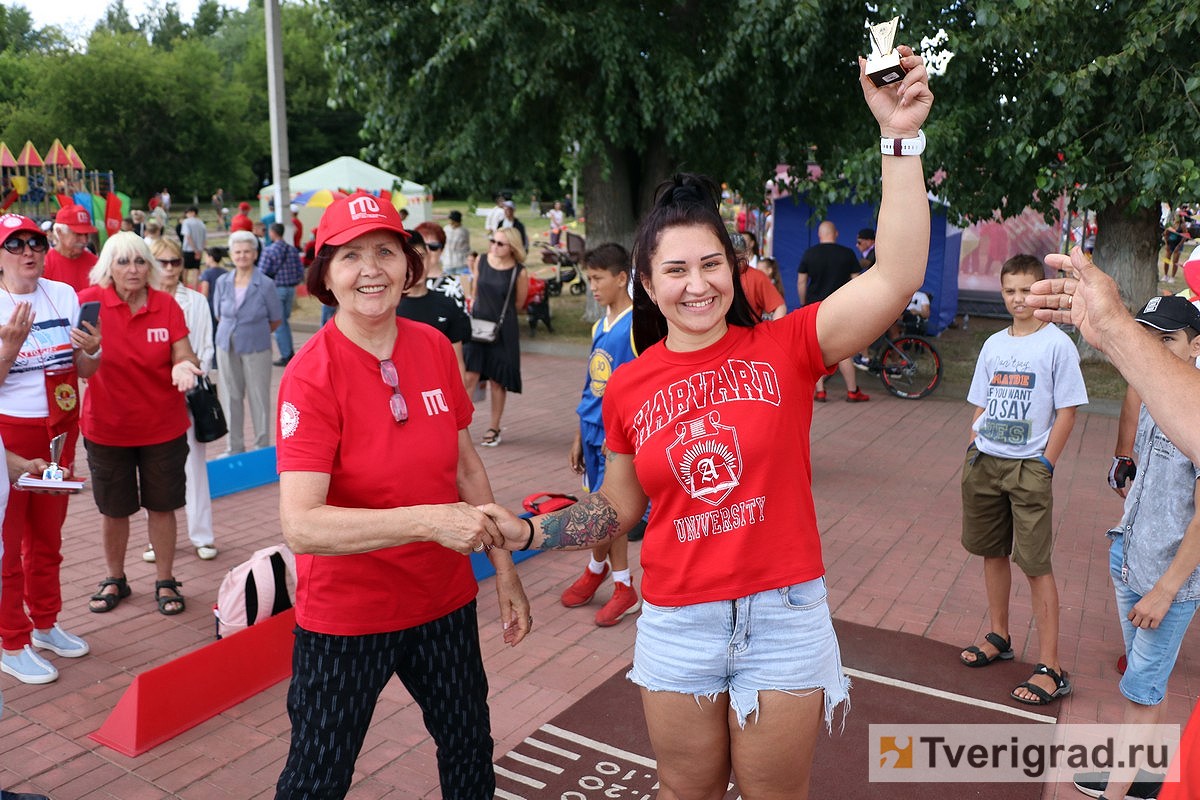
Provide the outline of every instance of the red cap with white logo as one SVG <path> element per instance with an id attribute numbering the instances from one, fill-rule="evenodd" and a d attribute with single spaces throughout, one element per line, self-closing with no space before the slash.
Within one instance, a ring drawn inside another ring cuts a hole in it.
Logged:
<path id="1" fill-rule="evenodd" d="M 64 206 L 58 211 L 55 217 L 55 223 L 66 225 L 73 233 L 83 234 L 97 233 L 97 229 L 92 224 L 91 219 L 86 209 L 81 206 L 72 204 Z"/>
<path id="2" fill-rule="evenodd" d="M 390 202 L 363 191 L 359 191 L 328 206 L 319 222 L 316 245 L 317 251 L 326 244 L 335 245 L 344 244 L 366 233 L 376 230 L 391 230 L 406 238 L 411 235 L 404 229 L 403 222 L 398 212 Z"/>
<path id="3" fill-rule="evenodd" d="M 22 231 L 41 235 L 43 232 L 35 221 L 27 217 L 13 213 L 0 216 L 0 245 L 14 234 Z"/>

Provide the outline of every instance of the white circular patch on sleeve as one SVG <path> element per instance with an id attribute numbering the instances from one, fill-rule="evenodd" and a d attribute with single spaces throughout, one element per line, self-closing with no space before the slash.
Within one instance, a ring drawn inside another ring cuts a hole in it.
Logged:
<path id="1" fill-rule="evenodd" d="M 280 411 L 280 421 L 281 433 L 283 438 L 289 438 L 294 434 L 298 427 L 300 419 L 299 410 L 291 403 L 286 401 L 282 403 Z"/>

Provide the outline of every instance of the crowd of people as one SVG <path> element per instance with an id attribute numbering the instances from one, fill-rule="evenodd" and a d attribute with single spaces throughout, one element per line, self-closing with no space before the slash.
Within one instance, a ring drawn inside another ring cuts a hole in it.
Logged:
<path id="1" fill-rule="evenodd" d="M 507 394 L 523 391 L 517 317 L 529 293 L 528 236 L 511 200 L 500 197 L 487 219 L 488 251 L 473 258 L 460 213 L 409 229 L 397 208 L 363 191 L 337 200 L 325 211 L 305 257 L 274 220 L 253 222 L 248 205 L 228 220 L 228 270 L 192 206 L 174 237 L 153 217 L 109 237 L 97 255 L 85 247 L 95 230 L 85 209 L 67 205 L 55 215 L 52 241 L 35 221 L 16 215 L 0 216 L 0 425 L 10 475 L 40 472 L 55 440 L 57 462 L 70 476 L 82 436 L 105 570 L 88 609 L 109 613 L 133 592 L 125 572 L 132 515 L 146 511 L 157 611 L 171 617 L 189 609 L 176 572 L 176 511 L 186 508 L 189 540 L 201 560 L 218 556 L 202 446 L 192 433 L 184 394 L 215 367 L 230 421 L 226 455 L 244 453 L 247 401 L 255 449 L 277 444 L 280 529 L 296 557 L 296 627 L 287 710 L 293 728 L 275 798 L 344 797 L 381 691 L 395 674 L 423 711 L 445 798 L 492 798 L 497 785 L 471 553 L 492 563 L 504 643 L 517 647 L 534 631 L 532 610 L 510 552 L 535 548 L 589 550 L 586 569 L 560 596 L 564 607 L 589 605 L 607 577 L 614 590 L 592 621 L 607 628 L 638 612 L 634 661 L 627 678 L 639 688 L 663 797 L 722 797 L 734 771 L 743 796 L 806 796 L 820 733 L 848 711 L 850 690 L 830 612 L 812 485 L 808 433 L 828 375 L 841 370 L 849 402 L 864 402 L 854 368 L 868 346 L 906 314 L 929 316 L 918 296 L 926 265 L 929 227 L 920 133 L 933 101 L 922 59 L 902 45 L 903 81 L 877 88 L 860 68 L 860 86 L 883 142 L 878 227 L 858 231 L 856 250 L 836 244 L 837 228 L 826 220 L 799 268 L 800 308 L 788 311 L 774 260 L 761 254 L 753 230 L 729 233 L 719 187 L 705 176 L 683 173 L 660 185 L 629 250 L 610 242 L 586 251 L 581 267 L 603 315 L 596 323 L 566 465 L 583 477 L 585 496 L 564 509 L 522 517 L 497 504 L 478 447 L 500 446 Z M 1129 724 L 1162 721 L 1168 676 L 1200 600 L 1200 522 L 1195 515 L 1200 443 L 1195 408 L 1169 399 L 1200 388 L 1200 308 L 1181 296 L 1152 298 L 1134 318 L 1124 313 L 1112 282 L 1079 249 L 1045 261 L 1069 277 L 1047 281 L 1041 259 L 1015 255 L 1000 271 L 1009 324 L 983 345 L 968 398 L 975 410 L 962 472 L 963 547 L 981 558 L 990 631 L 958 656 L 972 670 L 1015 657 L 1008 612 L 1012 562 L 1027 576 L 1032 596 L 1040 663 L 1009 695 L 1020 703 L 1049 706 L 1073 691 L 1058 645 L 1058 594 L 1053 572 L 1052 475 L 1087 393 L 1074 344 L 1054 323 L 1073 324 L 1131 379 L 1109 483 L 1126 498 L 1125 514 L 1110 532 L 1113 582 L 1129 666 L 1119 686 Z M 69 660 L 89 654 L 88 642 L 61 627 L 61 532 L 69 498 L 54 488 L 6 491 L 0 593 L 0 671 L 28 684 L 51 683 L 59 672 L 39 649 Z M 298 349 L 288 323 L 299 285 L 328 309 L 326 322 Z M 1138 790 L 1143 776 L 1119 770 L 1078 780 L 1079 789 L 1112 800 Z M 721 537 L 678 536 L 682 522 L 738 505 Z M 800 479 L 782 486 L 768 466 L 783 442 L 799 466 Z M 478 388 L 488 385 L 488 427 L 478 443 L 469 436 Z M 634 588 L 627 544 L 641 535 L 641 592 Z M 553 240 L 565 234 L 563 208 L 548 209 Z M 283 368 L 275 410 L 269 406 L 272 367 Z M 151 211 L 170 213 L 170 194 L 164 188 Z M 212 198 L 224 228 L 224 194 Z"/>

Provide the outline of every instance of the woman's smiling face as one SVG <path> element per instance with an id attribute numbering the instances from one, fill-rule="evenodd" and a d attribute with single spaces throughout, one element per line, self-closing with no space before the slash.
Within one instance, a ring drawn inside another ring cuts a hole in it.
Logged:
<path id="1" fill-rule="evenodd" d="M 668 347 L 677 350 L 695 350 L 709 345 L 721 338 L 727 330 L 726 315 L 732 305 L 734 294 L 732 265 L 728 259 L 724 244 L 709 227 L 698 225 L 681 225 L 668 228 L 661 233 L 656 249 L 650 260 L 650 279 L 643 285 L 668 322 Z"/>
<path id="2" fill-rule="evenodd" d="M 384 230 L 368 232 L 340 246 L 331 261 L 325 277 L 325 285 L 336 297 L 339 307 L 347 312 L 372 317 L 394 314 L 403 294 L 408 272 L 408 264 L 396 233 Z"/>

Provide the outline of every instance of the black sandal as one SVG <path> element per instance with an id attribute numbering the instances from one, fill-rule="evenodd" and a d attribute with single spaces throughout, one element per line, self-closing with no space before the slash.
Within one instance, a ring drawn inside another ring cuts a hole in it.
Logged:
<path id="1" fill-rule="evenodd" d="M 122 600 L 132 595 L 125 576 L 117 578 L 109 576 L 99 583 L 97 593 L 90 597 L 90 602 L 104 603 L 103 607 L 97 607 L 89 604 L 89 610 L 93 613 L 106 613 L 116 608 Z M 117 586 L 117 593 L 107 593 L 103 590 L 109 586 Z"/>
<path id="2" fill-rule="evenodd" d="M 159 613 L 168 616 L 181 614 L 185 609 L 185 600 L 178 590 L 182 583 L 172 578 L 155 582 L 155 595 Z M 160 590 L 170 590 L 173 594 L 166 596 L 161 595 Z M 167 608 L 171 604 L 178 604 L 177 608 L 171 609 Z"/>
<path id="3" fill-rule="evenodd" d="M 996 656 L 988 657 L 979 647 L 974 645 L 968 647 L 963 650 L 975 657 L 970 661 L 960 655 L 960 660 L 963 665 L 972 668 L 978 668 L 987 666 L 997 660 L 1011 660 L 1016 656 L 1011 647 L 1011 640 L 1004 638 L 993 632 L 989 632 L 984 636 L 985 641 L 996 648 L 998 652 Z"/>
<path id="4" fill-rule="evenodd" d="M 1065 670 L 1060 674 L 1042 663 L 1038 663 L 1035 668 L 1033 677 L 1040 675 L 1048 675 L 1055 683 L 1055 690 L 1049 693 L 1040 687 L 1028 681 L 1019 684 L 1010 695 L 1014 700 L 1027 705 L 1044 706 L 1070 694 L 1072 689 Z M 1035 699 L 1022 698 L 1015 693 L 1019 689 L 1024 689 L 1035 695 Z"/>
<path id="5" fill-rule="evenodd" d="M 480 442 L 482 446 L 491 447 L 495 447 L 501 443 L 501 429 L 489 428 Z"/>

